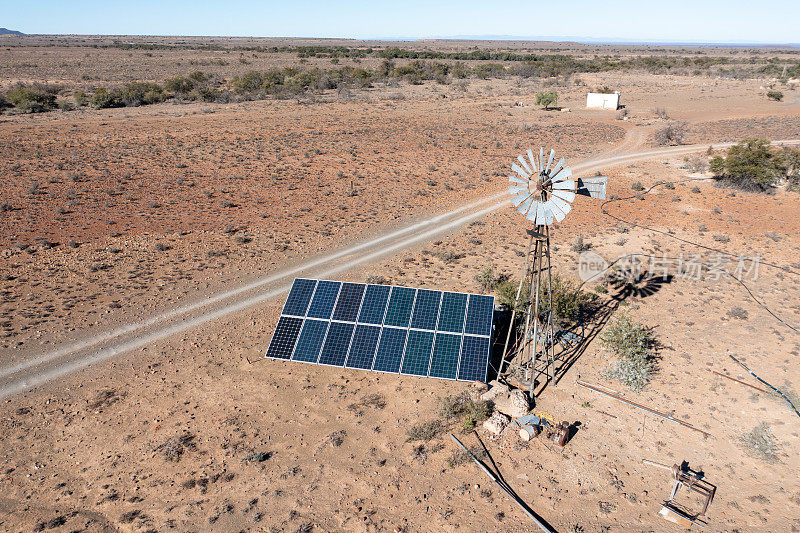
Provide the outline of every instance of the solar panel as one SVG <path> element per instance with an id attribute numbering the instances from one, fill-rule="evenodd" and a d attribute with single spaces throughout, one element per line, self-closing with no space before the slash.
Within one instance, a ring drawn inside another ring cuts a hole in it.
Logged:
<path id="1" fill-rule="evenodd" d="M 318 281 L 307 315 L 311 317 L 323 319 L 329 319 L 337 298 L 341 283 L 330 281 Z"/>
<path id="2" fill-rule="evenodd" d="M 487 379 L 493 323 L 494 298 L 490 296 L 401 287 L 298 278 L 291 288 L 266 354 L 270 358 L 374 371 L 468 381 Z"/>
<path id="3" fill-rule="evenodd" d="M 383 318 L 386 310 L 386 306 L 389 296 L 391 290 L 391 286 L 381 285 L 368 285 L 366 289 L 358 319 L 358 323 L 364 323 L 380 325 L 383 323 Z"/>
<path id="4" fill-rule="evenodd" d="M 282 314 L 286 315 L 304 317 L 316 286 L 316 280 L 304 279 L 297 279 L 293 285 L 285 304 Z"/>
<path id="5" fill-rule="evenodd" d="M 413 306 L 416 290 L 404 287 L 392 287 L 391 294 L 384 321 L 385 324 L 400 327 L 407 327 Z"/>
<path id="6" fill-rule="evenodd" d="M 410 330 L 400 373 L 423 376 L 427 376 L 434 336 L 433 332 L 428 331 Z"/>
<path id="7" fill-rule="evenodd" d="M 441 292 L 422 289 L 418 289 L 415 305 L 410 327 L 420 329 L 435 330 L 441 298 Z"/>

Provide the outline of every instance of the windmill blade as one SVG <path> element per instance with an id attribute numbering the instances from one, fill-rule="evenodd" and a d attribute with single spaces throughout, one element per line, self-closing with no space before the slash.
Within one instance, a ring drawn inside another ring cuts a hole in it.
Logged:
<path id="1" fill-rule="evenodd" d="M 583 178 L 578 178 L 577 188 L 576 193 L 581 195 L 588 196 L 595 199 L 606 200 L 607 176 L 593 176 L 595 177 Z"/>
<path id="2" fill-rule="evenodd" d="M 570 203 L 559 197 L 555 196 L 551 196 L 548 201 L 559 211 L 565 215 L 569 213 L 572 207 Z M 562 220 L 558 220 L 559 222 Z"/>
<path id="3" fill-rule="evenodd" d="M 514 195 L 518 194 L 524 191 L 527 191 L 528 189 L 527 185 L 519 185 L 515 186 L 508 186 L 508 189 L 511 194 Z"/>
<path id="4" fill-rule="evenodd" d="M 553 224 L 555 217 L 553 208 L 549 202 L 545 202 L 542 206 L 542 208 L 544 215 L 543 220 L 539 220 L 537 214 L 537 222 L 548 226 Z"/>
<path id="5" fill-rule="evenodd" d="M 563 180 L 565 181 L 560 181 L 552 184 L 553 190 L 564 190 L 575 191 L 575 180 Z"/>
<path id="6" fill-rule="evenodd" d="M 540 147 L 539 158 L 538 156 L 539 165 L 539 169 L 540 173 L 542 173 L 544 169 L 544 152 L 543 147 Z"/>
<path id="7" fill-rule="evenodd" d="M 532 222 L 536 223 L 537 213 L 539 211 L 541 203 L 535 199 L 531 205 L 527 214 L 526 218 Z"/>
<path id="8" fill-rule="evenodd" d="M 551 182 L 555 183 L 558 182 L 570 179 L 572 176 L 572 172 L 570 166 L 566 166 L 561 169 L 557 175 L 551 177 Z"/>
<path id="9" fill-rule="evenodd" d="M 518 160 L 529 174 L 533 174 L 533 172 L 523 157 L 521 155 L 517 157 Z"/>
<path id="10" fill-rule="evenodd" d="M 534 200 L 533 196 L 531 196 L 522 203 L 517 209 L 517 211 L 523 214 L 523 215 L 527 213 L 531 206 Z M 535 213 L 535 208 L 534 211 Z"/>
<path id="11" fill-rule="evenodd" d="M 546 172 L 549 172 L 549 170 L 555 155 L 555 151 L 556 150 L 552 149 L 550 151 L 549 157 L 546 168 Z"/>
<path id="12" fill-rule="evenodd" d="M 512 204 L 516 207 L 520 205 L 524 200 L 531 196 L 530 192 L 526 190 L 526 191 L 512 198 Z"/>
<path id="13" fill-rule="evenodd" d="M 553 170 L 551 174 L 554 178 L 559 173 L 563 166 L 565 162 L 565 158 L 561 158 L 557 163 Z"/>
<path id="14" fill-rule="evenodd" d="M 537 167 L 535 162 L 535 158 L 533 154 L 531 149 L 527 149 L 526 152 L 527 156 L 530 161 L 533 168 L 533 174 L 537 173 Z"/>
<path id="15" fill-rule="evenodd" d="M 522 177 L 522 178 L 527 179 L 531 176 L 525 172 L 521 167 L 515 163 L 513 164 L 512 165 L 512 170 Z"/>
<path id="16" fill-rule="evenodd" d="M 566 214 L 551 203 L 552 197 L 551 200 L 548 200 L 548 203 L 550 203 L 550 208 L 553 214 L 554 219 L 555 223 L 560 223 L 565 218 Z"/>
<path id="17" fill-rule="evenodd" d="M 552 194 L 553 198 L 559 198 L 571 204 L 574 200 L 576 193 L 571 191 L 554 189 L 551 194 Z"/>
<path id="18" fill-rule="evenodd" d="M 509 176 L 509 182 L 521 184 L 527 184 L 528 182 L 529 181 L 510 175 Z"/>

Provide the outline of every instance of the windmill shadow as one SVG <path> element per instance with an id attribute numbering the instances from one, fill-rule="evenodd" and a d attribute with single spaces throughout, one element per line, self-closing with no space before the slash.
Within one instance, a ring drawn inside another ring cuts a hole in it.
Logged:
<path id="1" fill-rule="evenodd" d="M 580 358 L 605 327 L 613 315 L 625 301 L 632 299 L 644 299 L 657 293 L 666 285 L 673 281 L 673 275 L 652 275 L 648 271 L 633 275 L 628 271 L 622 271 L 609 284 L 608 298 L 598 299 L 589 306 L 579 320 L 573 324 L 564 326 L 554 332 L 555 354 L 551 377 L 542 372 L 535 373 L 534 397 L 540 395 L 550 383 L 557 384 Z M 499 311 L 494 319 L 497 326 L 496 339 L 505 339 L 509 327 L 524 327 L 524 320 L 518 318 L 514 324 L 509 324 L 511 311 Z M 503 355 L 503 342 L 495 342 L 488 380 L 496 379 Z M 517 331 L 512 331 L 513 338 Z"/>

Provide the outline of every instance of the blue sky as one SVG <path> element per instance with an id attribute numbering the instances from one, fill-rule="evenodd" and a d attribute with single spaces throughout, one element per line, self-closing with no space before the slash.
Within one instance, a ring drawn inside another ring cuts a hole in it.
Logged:
<path id="1" fill-rule="evenodd" d="M 129 0 L 125 2 L 90 0 L 52 0 L 22 1 L 0 0 L 0 26 L 29 33 L 64 34 L 206 35 L 377 38 L 413 38 L 491 35 L 534 37 L 688 42 L 793 43 L 800 42 L 800 0 L 727 1 L 635 0 L 541 2 L 536 0 L 476 1 L 424 1 L 298 0 L 268 1 L 234 0 L 227 2 L 176 0 Z"/>

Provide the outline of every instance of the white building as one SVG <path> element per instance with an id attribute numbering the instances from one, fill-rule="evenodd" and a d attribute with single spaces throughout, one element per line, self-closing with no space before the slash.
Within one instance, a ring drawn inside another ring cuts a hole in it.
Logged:
<path id="1" fill-rule="evenodd" d="M 620 92 L 616 91 L 613 93 L 588 93 L 586 107 L 589 108 L 610 109 L 614 110 L 619 109 L 622 104 Z"/>

